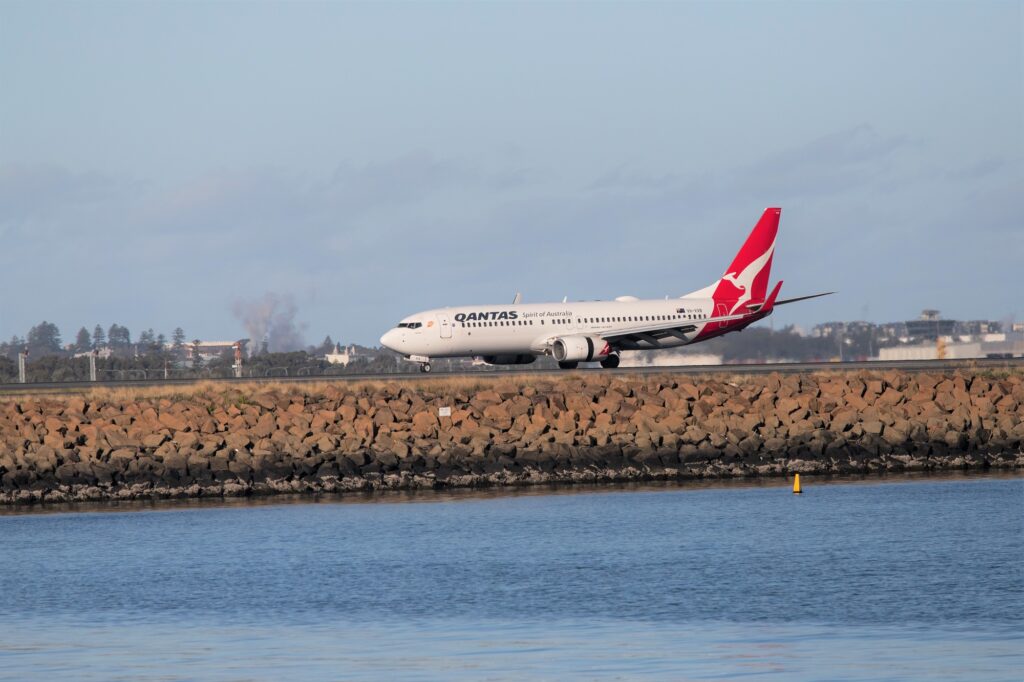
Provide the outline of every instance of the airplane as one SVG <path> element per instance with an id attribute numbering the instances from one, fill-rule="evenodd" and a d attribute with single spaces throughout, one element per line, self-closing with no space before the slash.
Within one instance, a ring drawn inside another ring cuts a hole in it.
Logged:
<path id="1" fill-rule="evenodd" d="M 433 358 L 478 357 L 490 365 L 516 365 L 533 363 L 538 356 L 553 356 L 561 369 L 576 369 L 581 362 L 599 362 L 603 368 L 618 368 L 622 351 L 667 349 L 701 342 L 743 329 L 771 314 L 777 306 L 829 295 L 834 291 L 780 300 L 781 280 L 768 292 L 768 282 L 782 208 L 767 208 L 723 276 L 709 286 L 677 298 L 642 300 L 632 296 L 621 296 L 611 301 L 594 301 L 523 304 L 518 293 L 512 305 L 480 305 L 432 309 L 408 316 L 381 337 L 380 344 L 419 364 L 422 372 L 430 372 Z"/>

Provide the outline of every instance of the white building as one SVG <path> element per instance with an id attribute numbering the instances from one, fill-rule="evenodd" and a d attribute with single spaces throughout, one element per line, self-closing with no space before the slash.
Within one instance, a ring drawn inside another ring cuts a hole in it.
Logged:
<path id="1" fill-rule="evenodd" d="M 354 346 L 347 346 L 342 353 L 340 345 L 336 345 L 333 353 L 329 353 L 324 356 L 326 361 L 331 364 L 340 364 L 347 367 L 350 362 L 354 359 L 356 355 Z"/>
<path id="2" fill-rule="evenodd" d="M 1024 335 L 1014 334 L 986 334 L 981 340 L 965 343 L 946 343 L 944 353 L 945 359 L 965 359 L 995 357 L 1024 357 Z M 889 361 L 928 360 L 938 359 L 938 344 L 933 342 L 921 344 L 889 347 L 880 349 L 876 360 Z"/>

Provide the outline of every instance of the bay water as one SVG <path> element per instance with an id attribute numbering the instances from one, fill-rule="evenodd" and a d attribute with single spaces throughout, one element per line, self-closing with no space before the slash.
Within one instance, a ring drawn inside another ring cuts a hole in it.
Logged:
<path id="1" fill-rule="evenodd" d="M 1024 477 L 892 479 L 821 483 L 805 479 L 804 495 L 793 496 L 783 482 L 754 485 L 668 485 L 354 497 L 298 503 L 131 505 L 41 509 L 0 514 L 0 679 L 164 680 L 495 679 L 1024 680 Z"/>

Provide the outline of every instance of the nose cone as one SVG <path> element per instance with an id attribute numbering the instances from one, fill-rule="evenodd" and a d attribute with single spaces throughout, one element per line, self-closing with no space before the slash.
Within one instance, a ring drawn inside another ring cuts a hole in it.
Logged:
<path id="1" fill-rule="evenodd" d="M 397 350 L 398 333 L 395 329 L 391 329 L 384 334 L 380 339 L 381 345 L 392 350 Z"/>

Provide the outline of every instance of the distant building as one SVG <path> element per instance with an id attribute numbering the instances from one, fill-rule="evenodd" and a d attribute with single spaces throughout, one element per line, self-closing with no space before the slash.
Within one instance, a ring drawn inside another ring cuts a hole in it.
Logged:
<path id="1" fill-rule="evenodd" d="M 356 357 L 355 346 L 347 346 L 343 352 L 339 344 L 336 344 L 333 353 L 329 353 L 324 356 L 325 360 L 331 364 L 339 364 L 347 367 L 349 363 Z"/>
<path id="2" fill-rule="evenodd" d="M 953 336 L 957 323 L 953 320 L 942 319 L 938 310 L 927 309 L 922 311 L 918 319 L 905 322 L 908 336 L 915 339 L 921 339 L 937 341 L 940 336 Z"/>
<path id="3" fill-rule="evenodd" d="M 999 334 L 990 336 L 1002 337 L 1002 340 L 978 340 L 966 343 L 946 343 L 944 349 L 945 359 L 1006 358 L 1024 357 L 1024 334 Z M 896 346 L 880 349 L 876 359 L 886 361 L 938 359 L 938 342 Z"/>
<path id="4" fill-rule="evenodd" d="M 100 359 L 109 359 L 113 354 L 113 350 L 109 347 L 105 346 L 95 351 L 87 351 L 76 353 L 72 356 L 76 358 L 88 357 L 95 353 L 96 357 Z"/>
<path id="5" fill-rule="evenodd" d="M 183 343 L 183 348 L 186 360 L 192 360 L 195 353 L 198 350 L 199 357 L 204 360 L 209 360 L 219 358 L 223 356 L 227 353 L 233 354 L 237 343 L 242 343 L 242 352 L 245 353 L 245 342 L 233 341 L 201 341 L 198 345 L 190 342 Z"/>
<path id="6" fill-rule="evenodd" d="M 982 349 L 983 357 L 994 358 L 1009 358 L 1024 357 L 1024 331 L 1018 333 L 1002 334 L 1003 340 L 986 341 L 981 343 Z"/>
<path id="7" fill-rule="evenodd" d="M 938 359 L 938 343 L 926 343 L 925 344 L 907 345 L 896 346 L 880 349 L 876 360 L 889 361 L 932 360 Z M 981 343 L 951 343 L 945 345 L 945 359 L 963 359 L 984 357 L 981 353 Z"/>
<path id="8" fill-rule="evenodd" d="M 974 320 L 972 321 L 958 322 L 956 325 L 958 334 L 963 335 L 979 336 L 991 334 L 998 334 L 1003 331 L 1001 322 L 981 320 Z"/>
<path id="9" fill-rule="evenodd" d="M 827 338 L 836 336 L 844 331 L 846 323 L 837 321 L 818 324 L 814 326 L 811 332 L 811 336 L 817 338 Z"/>

